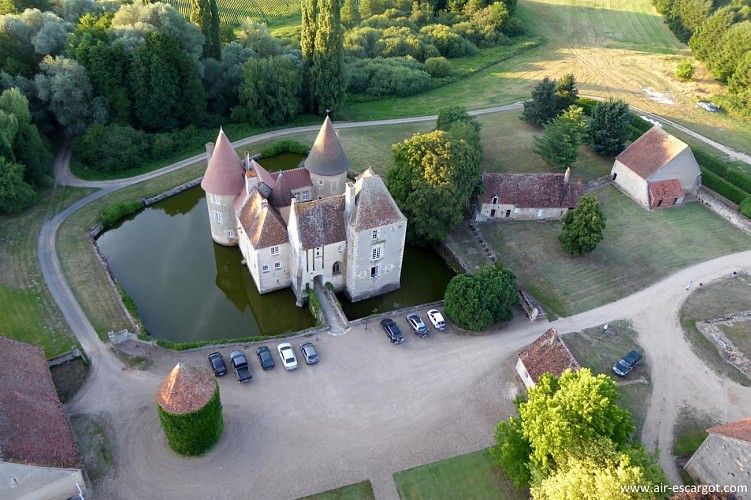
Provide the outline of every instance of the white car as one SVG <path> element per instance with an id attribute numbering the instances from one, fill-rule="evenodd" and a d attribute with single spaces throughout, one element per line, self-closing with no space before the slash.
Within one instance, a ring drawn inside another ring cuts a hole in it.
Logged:
<path id="1" fill-rule="evenodd" d="M 278 345 L 278 349 L 279 355 L 285 370 L 295 370 L 298 366 L 295 354 L 292 347 L 290 343 L 283 343 Z"/>
<path id="2" fill-rule="evenodd" d="M 432 309 L 426 312 L 429 320 L 437 330 L 443 330 L 447 327 L 444 319 L 442 315 L 437 309 Z"/>

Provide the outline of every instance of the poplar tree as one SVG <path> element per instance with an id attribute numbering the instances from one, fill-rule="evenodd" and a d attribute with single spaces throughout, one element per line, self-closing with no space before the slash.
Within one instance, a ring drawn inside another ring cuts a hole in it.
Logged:
<path id="1" fill-rule="evenodd" d="M 220 60 L 221 56 L 221 46 L 220 23 L 219 15 L 216 0 L 190 0 L 190 21 L 199 26 L 205 38 L 203 48 L 203 56 Z"/>
<path id="2" fill-rule="evenodd" d="M 301 7 L 302 12 L 301 14 L 302 20 L 300 44 L 301 44 L 302 62 L 303 99 L 304 99 L 306 111 L 313 113 L 316 109 L 315 91 L 314 93 L 315 82 L 313 76 L 314 52 L 315 48 L 317 7 L 317 0 L 303 0 Z"/>
<path id="3" fill-rule="evenodd" d="M 340 14 L 340 0 L 321 0 L 316 27 L 313 63 L 314 92 L 317 105 L 317 113 L 322 114 L 328 111 L 335 112 L 343 106 L 345 95 L 345 64 L 343 40 L 344 40 Z"/>

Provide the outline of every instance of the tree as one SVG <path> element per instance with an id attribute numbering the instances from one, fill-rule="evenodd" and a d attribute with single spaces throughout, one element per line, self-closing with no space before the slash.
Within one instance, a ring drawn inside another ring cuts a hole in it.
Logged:
<path id="1" fill-rule="evenodd" d="M 8 161 L 17 163 L 23 166 L 23 180 L 32 186 L 41 187 L 49 181 L 49 172 L 51 160 L 51 156 L 36 126 L 33 124 L 27 98 L 16 88 L 4 90 L 0 96 L 0 150 L 0 157 L 5 157 Z"/>
<path id="2" fill-rule="evenodd" d="M 221 57 L 221 44 L 220 21 L 216 0 L 190 0 L 190 21 L 198 25 L 205 38 L 203 49 L 203 58 L 210 57 L 219 60 Z"/>
<path id="3" fill-rule="evenodd" d="M 631 122 L 631 117 L 628 104 L 622 100 L 615 100 L 611 98 L 607 101 L 600 101 L 592 108 L 592 118 L 589 124 L 588 130 L 589 142 L 593 150 L 598 154 L 604 156 L 615 156 L 624 150 L 626 141 L 630 134 L 628 128 Z"/>
<path id="4" fill-rule="evenodd" d="M 470 123 L 473 128 L 479 133 L 481 127 L 477 120 L 470 116 L 467 112 L 466 108 L 457 105 L 455 106 L 450 106 L 440 109 L 438 115 L 436 123 L 436 130 L 441 130 L 448 131 L 453 124 L 460 121 Z"/>
<path id="5" fill-rule="evenodd" d="M 357 6 L 353 0 L 345 0 L 343 5 L 341 9 L 341 20 L 343 25 L 348 28 L 352 28 L 358 25 L 360 21 L 360 15 L 359 10 Z"/>
<path id="6" fill-rule="evenodd" d="M 344 105 L 346 82 L 343 38 L 343 30 L 340 19 L 340 0 L 320 0 L 320 9 L 316 23 L 315 44 L 312 73 L 314 83 L 313 88 L 318 114 L 323 114 L 329 111 L 335 113 Z"/>
<path id="7" fill-rule="evenodd" d="M 24 181 L 24 167 L 19 164 L 9 162 L 0 155 L 0 213 L 5 214 L 11 214 L 18 213 L 32 206 L 36 201 L 36 194 L 31 186 Z"/>
<path id="8" fill-rule="evenodd" d="M 313 68 L 314 62 L 316 31 L 317 7 L 317 0 L 304 0 L 301 5 L 301 30 L 300 41 L 302 56 L 302 68 L 303 98 L 306 110 L 312 113 L 316 112 L 317 106 L 315 95 L 315 77 Z"/>
<path id="9" fill-rule="evenodd" d="M 445 313 L 456 324 L 462 328 L 474 331 L 480 331 L 499 321 L 507 321 L 513 318 L 512 307 L 518 303 L 516 277 L 510 270 L 503 268 L 499 263 L 494 266 L 488 266 L 480 270 L 474 275 L 458 275 L 453 278 L 447 287 L 445 294 Z"/>
<path id="10" fill-rule="evenodd" d="M 497 445 L 491 448 L 490 453 L 495 463 L 502 468 L 508 477 L 512 479 L 515 485 L 520 488 L 530 485 L 531 477 L 529 467 L 529 457 L 532 451 L 529 442 L 522 433 L 522 423 L 520 417 L 511 417 L 506 421 L 498 422 L 494 435 Z M 514 404 L 518 407 L 522 401 L 517 399 Z"/>
<path id="11" fill-rule="evenodd" d="M 246 121 L 255 125 L 264 126 L 280 124 L 293 118 L 297 114 L 300 104 L 298 100 L 299 89 L 301 85 L 299 72 L 292 62 L 287 57 L 282 56 L 269 59 L 250 59 L 246 62 L 243 70 L 244 80 L 239 90 L 239 99 L 240 103 L 232 112 L 232 120 L 237 121 Z"/>
<path id="12" fill-rule="evenodd" d="M 534 151 L 541 156 L 544 161 L 552 166 L 563 170 L 572 166 L 575 162 L 578 156 L 579 149 L 583 143 L 587 129 L 583 116 L 583 108 L 573 105 L 566 111 L 544 125 L 545 134 L 542 138 L 534 137 Z"/>
<path id="13" fill-rule="evenodd" d="M 524 102 L 524 108 L 521 117 L 522 120 L 533 125 L 541 125 L 547 122 L 558 114 L 558 100 L 556 94 L 556 81 L 550 79 L 546 76 L 540 83 L 536 85 L 532 92 L 532 99 Z"/>
<path id="14" fill-rule="evenodd" d="M 675 75 L 679 80 L 684 81 L 689 81 L 692 77 L 694 72 L 694 68 L 689 60 L 683 60 L 676 65 L 675 71 Z"/>
<path id="15" fill-rule="evenodd" d="M 572 255 L 583 255 L 592 251 L 603 238 L 603 231 L 605 227 L 606 216 L 602 212 L 597 198 L 593 195 L 584 195 L 579 200 L 575 208 L 565 214 L 562 220 L 563 224 L 562 230 L 558 237 L 565 251 Z"/>
<path id="16" fill-rule="evenodd" d="M 465 140 L 453 140 L 450 134 L 444 131 L 437 130 L 426 134 L 416 134 L 403 142 L 392 146 L 393 166 L 387 171 L 387 186 L 397 204 L 409 220 L 407 239 L 412 244 L 423 246 L 440 241 L 462 221 L 463 208 L 482 180 L 481 153 Z"/>
<path id="17" fill-rule="evenodd" d="M 571 106 L 575 104 L 578 98 L 578 92 L 574 75 L 570 73 L 563 76 L 556 84 L 557 107 L 559 112 L 567 109 Z"/>

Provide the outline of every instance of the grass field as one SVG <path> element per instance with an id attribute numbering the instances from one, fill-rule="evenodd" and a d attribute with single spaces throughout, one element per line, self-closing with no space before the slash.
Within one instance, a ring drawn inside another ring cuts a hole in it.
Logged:
<path id="1" fill-rule="evenodd" d="M 694 453 L 708 435 L 706 429 L 720 423 L 717 418 L 709 415 L 698 413 L 694 408 L 683 407 L 680 411 L 674 429 L 674 441 L 672 453 L 675 457 L 681 457 L 690 455 Z"/>
<path id="2" fill-rule="evenodd" d="M 375 498 L 370 481 L 363 481 L 361 482 L 317 494 L 304 497 L 299 500 L 367 500 Z"/>
<path id="3" fill-rule="evenodd" d="M 512 269 L 517 275 L 519 283 L 556 314 L 566 316 L 614 301 L 633 293 L 686 266 L 730 253 L 748 249 L 751 244 L 751 238 L 738 230 L 714 213 L 697 203 L 662 211 L 647 212 L 613 187 L 608 186 L 595 192 L 608 219 L 603 240 L 592 254 L 575 258 L 563 252 L 557 239 L 561 226 L 559 222 L 502 222 L 478 224 L 480 232 L 498 256 L 500 262 Z"/>
<path id="4" fill-rule="evenodd" d="M 695 289 L 684 302 L 679 315 L 684 332 L 693 349 L 716 373 L 725 374 L 730 378 L 748 386 L 751 381 L 731 365 L 725 362 L 715 345 L 706 338 L 696 327 L 696 322 L 717 318 L 735 313 L 751 310 L 751 276 L 744 274 L 740 274 L 734 278 L 724 278 L 704 285 Z M 737 323 L 735 327 L 727 329 L 723 326 L 723 331 L 736 346 L 744 352 L 747 356 L 751 356 L 751 349 L 748 329 L 744 329 L 744 323 Z"/>
<path id="5" fill-rule="evenodd" d="M 401 500 L 436 500 L 447 499 L 480 500 L 485 499 L 508 500 L 528 498 L 528 492 L 516 488 L 511 480 L 493 462 L 487 449 L 411 469 L 393 474 Z"/>
<path id="6" fill-rule="evenodd" d="M 581 365 L 590 369 L 594 375 L 603 374 L 612 378 L 618 383 L 618 391 L 621 396 L 619 405 L 629 411 L 635 426 L 634 438 L 639 441 L 651 392 L 651 382 L 648 359 L 643 359 L 631 373 L 625 378 L 621 378 L 613 373 L 612 368 L 615 363 L 631 350 L 643 351 L 637 340 L 638 333 L 632 329 L 630 322 L 622 321 L 614 321 L 609 323 L 607 333 L 603 334 L 603 327 L 601 326 L 578 332 L 567 333 L 564 337 L 564 341 Z"/>
<path id="7" fill-rule="evenodd" d="M 32 208 L 20 214 L 12 216 L 0 216 L 0 336 L 7 337 L 41 346 L 49 357 L 65 352 L 76 343 L 57 305 L 54 301 L 45 284 L 38 261 L 37 246 L 37 237 L 45 218 L 63 209 L 89 192 L 90 190 L 68 188 L 59 191 L 53 199 L 51 191 L 42 193 L 39 203 Z"/>

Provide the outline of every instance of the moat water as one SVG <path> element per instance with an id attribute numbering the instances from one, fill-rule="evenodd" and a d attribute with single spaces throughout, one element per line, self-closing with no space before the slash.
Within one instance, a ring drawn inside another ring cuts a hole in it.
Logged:
<path id="1" fill-rule="evenodd" d="M 205 195 L 201 187 L 195 187 L 153 205 L 125 219 L 114 228 L 101 235 L 98 241 L 100 250 L 107 260 L 113 274 L 136 304 L 141 321 L 152 336 L 176 342 L 283 335 L 313 326 L 313 319 L 307 308 L 296 308 L 294 294 L 288 289 L 260 295 L 242 260 L 242 255 L 237 247 L 226 247 L 215 244 L 211 238 Z M 341 297 L 343 308 L 350 319 L 366 316 L 376 311 L 381 312 L 442 299 L 446 286 L 454 273 L 434 251 L 407 247 L 405 253 L 401 282 L 401 289 L 382 296 L 352 304 Z M 280 165 L 266 158 L 259 163 L 271 170 L 297 167 L 302 156 L 286 154 Z"/>

